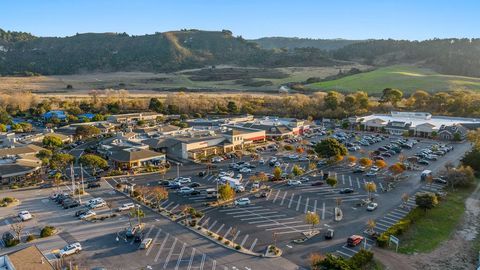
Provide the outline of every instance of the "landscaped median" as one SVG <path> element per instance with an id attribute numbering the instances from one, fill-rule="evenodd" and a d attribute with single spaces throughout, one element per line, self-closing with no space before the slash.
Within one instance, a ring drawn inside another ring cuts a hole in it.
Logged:
<path id="1" fill-rule="evenodd" d="M 465 201 L 474 189 L 473 184 L 471 187 L 459 188 L 454 191 L 450 191 L 446 196 L 442 198 L 438 196 L 439 202 L 437 206 L 427 211 L 418 207 L 414 209 L 402 219 L 383 233 L 377 239 L 377 245 L 380 247 L 388 247 L 389 236 L 392 235 L 400 238 L 399 252 L 409 254 L 420 252 L 421 253 L 429 252 L 435 249 L 441 243 L 449 238 L 459 222 L 465 211 Z"/>

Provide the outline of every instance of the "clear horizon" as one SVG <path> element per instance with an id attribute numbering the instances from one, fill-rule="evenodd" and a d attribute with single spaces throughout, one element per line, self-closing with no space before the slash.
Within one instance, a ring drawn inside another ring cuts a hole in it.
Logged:
<path id="1" fill-rule="evenodd" d="M 475 17 L 480 7 L 480 2 L 469 0 L 452 1 L 444 0 L 435 1 L 431 0 L 418 1 L 412 0 L 397 1 L 389 0 L 365 1 L 345 0 L 340 2 L 301 0 L 295 2 L 283 0 L 258 2 L 250 0 L 236 2 L 224 0 L 201 1 L 197 0 L 190 0 L 166 2 L 159 2 L 151 0 L 139 0 L 134 2 L 126 0 L 110 1 L 77 0 L 67 1 L 56 0 L 48 1 L 28 0 L 2 3 L 3 14 L 0 18 L 0 29 L 27 32 L 37 36 L 70 36 L 80 33 L 126 32 L 130 35 L 140 35 L 184 29 L 212 30 L 217 31 L 224 29 L 231 30 L 235 36 L 241 36 L 247 39 L 254 39 L 264 37 L 291 37 L 321 39 L 397 39 L 420 40 L 439 38 L 480 38 L 480 21 Z"/>

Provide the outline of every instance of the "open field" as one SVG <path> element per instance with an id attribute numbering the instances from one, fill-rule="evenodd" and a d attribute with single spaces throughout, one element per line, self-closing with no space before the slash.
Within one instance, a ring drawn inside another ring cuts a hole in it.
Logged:
<path id="1" fill-rule="evenodd" d="M 369 93 L 379 93 L 386 88 L 398 88 L 408 93 L 412 92 L 419 89 L 431 92 L 454 90 L 480 90 L 480 78 L 446 75 L 440 74 L 428 69 L 420 68 L 412 66 L 391 66 L 368 72 L 354 75 L 335 80 L 316 83 L 308 85 L 307 88 L 311 90 L 335 90 L 343 92 L 352 92 L 360 89 Z"/>
<path id="2" fill-rule="evenodd" d="M 297 82 L 304 81 L 310 77 L 325 77 L 337 74 L 341 70 L 348 70 L 353 67 L 364 70 L 370 67 L 361 65 L 347 65 L 334 67 L 293 67 L 269 69 L 261 69 L 263 72 L 250 72 L 250 77 L 245 78 L 245 72 L 231 72 L 222 80 L 218 78 L 213 79 L 206 77 L 192 76 L 204 70 L 188 70 L 172 73 L 123 72 L 48 76 L 28 77 L 0 77 L 0 91 L 30 91 L 40 94 L 50 94 L 73 95 L 86 94 L 93 89 L 125 89 L 133 93 L 156 93 L 166 91 L 170 92 L 181 91 L 208 92 L 261 92 L 265 93 L 272 92 L 276 93 L 281 85 L 288 82 Z M 217 66 L 215 70 L 234 69 L 238 71 L 255 70 L 250 68 L 235 68 L 228 66 Z M 266 81 L 272 82 L 259 86 L 251 86 L 258 82 Z M 67 85 L 72 85 L 74 89 L 66 89 Z"/>
<path id="3" fill-rule="evenodd" d="M 404 253 L 411 254 L 415 252 L 419 252 L 423 253 L 430 252 L 439 246 L 443 242 L 451 237 L 461 218 L 465 212 L 465 199 L 471 194 L 475 187 L 471 187 L 469 188 L 461 188 L 454 191 L 449 190 L 449 194 L 446 199 L 440 202 L 439 206 L 427 211 L 422 218 L 416 221 L 409 231 L 402 236 L 402 244 L 400 245 L 399 252 Z"/>

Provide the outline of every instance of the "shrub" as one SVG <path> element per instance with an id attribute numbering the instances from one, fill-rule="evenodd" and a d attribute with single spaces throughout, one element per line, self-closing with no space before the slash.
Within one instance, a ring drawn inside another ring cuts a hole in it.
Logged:
<path id="1" fill-rule="evenodd" d="M 292 151 L 293 150 L 293 146 L 291 145 L 286 145 L 285 144 L 284 149 L 288 151 Z"/>
<path id="2" fill-rule="evenodd" d="M 196 226 L 197 223 L 196 220 L 192 220 L 191 222 L 190 220 L 190 226 L 192 227 Z"/>
<path id="3" fill-rule="evenodd" d="M 220 241 L 224 240 L 223 239 L 223 237 L 222 236 L 218 236 L 217 240 L 218 239 Z"/>
<path id="4" fill-rule="evenodd" d="M 10 189 L 17 189 L 20 187 L 17 185 L 12 185 L 11 184 Z"/>
<path id="5" fill-rule="evenodd" d="M 35 235 L 31 234 L 29 234 L 26 239 L 27 243 L 28 242 L 32 241 L 36 239 Z"/>
<path id="6" fill-rule="evenodd" d="M 5 242 L 5 246 L 8 247 L 12 247 L 18 245 L 20 242 L 20 240 L 16 239 L 10 239 L 6 241 Z"/>
<path id="7" fill-rule="evenodd" d="M 241 246 L 237 244 L 235 247 L 236 250 L 240 250 L 241 248 Z"/>
<path id="8" fill-rule="evenodd" d="M 51 226 L 46 226 L 41 230 L 40 237 L 42 238 L 52 236 L 55 232 L 55 227 Z"/>
<path id="9" fill-rule="evenodd" d="M 117 183 L 116 186 L 117 189 L 121 189 L 122 188 L 122 184 L 121 183 Z"/>
<path id="10" fill-rule="evenodd" d="M 387 247 L 389 239 L 389 237 L 386 233 L 383 233 L 377 238 L 376 242 L 377 240 L 377 246 L 382 247 L 382 248 Z"/>
<path id="11" fill-rule="evenodd" d="M 225 245 L 229 245 L 230 243 L 227 239 L 224 243 Z"/>
<path id="12" fill-rule="evenodd" d="M 361 250 L 349 259 L 348 262 L 350 264 L 353 269 L 364 269 L 364 267 L 371 263 L 373 259 L 373 253 L 364 249 L 361 249 Z"/>
<path id="13" fill-rule="evenodd" d="M 9 204 L 14 202 L 15 200 L 14 198 L 10 197 L 4 197 L 3 200 L 3 202 Z"/>
<path id="14" fill-rule="evenodd" d="M 133 198 L 134 196 L 135 198 L 140 196 L 140 192 L 135 190 L 134 190 L 132 194 Z"/>
<path id="15" fill-rule="evenodd" d="M 212 232 L 208 232 L 208 235 L 211 236 L 214 234 Z"/>

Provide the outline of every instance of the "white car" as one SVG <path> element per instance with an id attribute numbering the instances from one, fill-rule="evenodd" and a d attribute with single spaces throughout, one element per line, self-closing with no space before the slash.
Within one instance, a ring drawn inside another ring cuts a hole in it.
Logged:
<path id="1" fill-rule="evenodd" d="M 259 164 L 263 164 L 262 165 L 266 163 L 264 162 L 266 162 L 263 158 L 259 160 Z"/>
<path id="2" fill-rule="evenodd" d="M 304 176 L 300 178 L 300 181 L 308 182 L 310 179 L 308 177 Z"/>
<path id="3" fill-rule="evenodd" d="M 374 211 L 378 206 L 378 204 L 376 203 L 372 203 L 374 202 L 370 203 L 367 205 L 367 211 Z"/>
<path id="4" fill-rule="evenodd" d="M 281 166 L 280 162 L 277 162 L 273 165 L 276 167 L 280 167 Z"/>
<path id="5" fill-rule="evenodd" d="M 301 182 L 297 180 L 289 180 L 287 184 L 290 186 L 294 186 L 301 185 Z"/>
<path id="6" fill-rule="evenodd" d="M 89 211 L 79 216 L 80 219 L 84 220 L 89 218 L 97 216 L 96 215 L 96 213 L 94 211 L 90 210 Z"/>
<path id="7" fill-rule="evenodd" d="M 62 257 L 78 253 L 82 250 L 82 248 L 81 244 L 77 242 L 77 243 L 70 244 L 61 249 L 59 253 L 60 257 Z"/>
<path id="8" fill-rule="evenodd" d="M 194 190 L 193 188 L 189 187 L 183 187 L 179 189 L 179 193 L 182 194 L 189 194 L 193 192 Z"/>
<path id="9" fill-rule="evenodd" d="M 88 204 L 88 208 L 93 209 L 104 207 L 106 206 L 106 202 L 104 201 L 100 201 L 100 202 Z"/>
<path id="10" fill-rule="evenodd" d="M 239 172 L 244 173 L 250 173 L 252 170 L 248 168 L 245 167 L 241 169 L 240 168 Z"/>
<path id="11" fill-rule="evenodd" d="M 370 169 L 370 171 L 374 172 L 378 172 L 380 168 L 376 166 L 372 166 Z"/>
<path id="12" fill-rule="evenodd" d="M 118 206 L 118 211 L 125 211 L 131 209 L 133 209 L 135 207 L 134 203 L 124 203 L 126 204 L 122 204 L 119 208 Z"/>
<path id="13" fill-rule="evenodd" d="M 235 200 L 234 204 L 239 206 L 243 206 L 251 204 L 250 203 L 250 199 L 248 198 L 240 198 L 236 200 Z"/>
<path id="14" fill-rule="evenodd" d="M 242 185 L 236 185 L 235 187 L 235 191 L 238 192 L 244 192 L 245 190 L 244 186 Z"/>
<path id="15" fill-rule="evenodd" d="M 176 182 L 179 182 L 181 184 L 191 183 L 191 178 L 187 177 L 178 177 L 180 178 L 176 179 Z"/>
<path id="16" fill-rule="evenodd" d="M 30 215 L 29 211 L 21 211 L 18 215 L 18 217 L 22 220 L 20 221 L 25 221 L 29 220 L 33 218 L 31 214 Z"/>
<path id="17" fill-rule="evenodd" d="M 255 182 L 252 184 L 252 188 L 256 189 L 260 188 L 260 183 L 259 182 Z"/>

